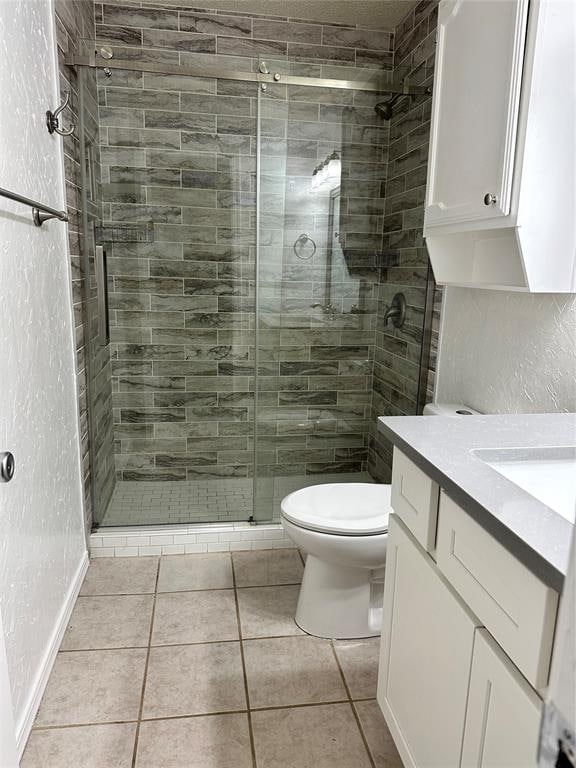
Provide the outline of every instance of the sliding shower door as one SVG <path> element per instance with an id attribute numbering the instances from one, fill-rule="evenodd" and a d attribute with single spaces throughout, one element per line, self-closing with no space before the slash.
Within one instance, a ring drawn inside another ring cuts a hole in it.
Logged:
<path id="1" fill-rule="evenodd" d="M 83 240 L 77 249 L 82 258 L 73 261 L 75 298 L 75 306 L 82 309 L 82 318 L 76 318 L 76 327 L 83 328 L 83 333 L 76 340 L 79 361 L 83 361 L 85 366 L 79 365 L 80 410 L 82 439 L 88 443 L 88 468 L 84 467 L 86 510 L 97 522 L 110 503 L 116 482 L 110 346 L 108 336 L 105 273 L 102 248 L 96 249 L 96 238 L 103 225 L 102 184 L 102 172 L 100 162 L 101 129 L 99 121 L 97 75 L 96 70 L 81 68 L 78 73 L 79 154 L 82 185 L 79 195 L 81 200 L 75 202 L 74 208 L 82 211 L 82 223 L 74 222 L 76 230 L 84 233 Z M 72 142 L 76 138 L 72 135 L 67 140 Z M 75 156 L 73 151 L 68 155 Z"/>
<path id="2" fill-rule="evenodd" d="M 362 82 L 320 80 L 320 76 L 343 77 L 342 69 L 306 62 L 274 61 L 252 63 L 264 76 L 227 71 L 198 76 L 139 71 L 173 66 L 136 61 L 126 69 L 80 66 L 84 231 L 83 277 L 94 520 L 99 526 L 272 520 L 278 516 L 280 500 L 292 490 L 319 483 L 388 481 L 390 468 L 389 448 L 375 430 L 378 415 L 417 413 L 427 378 L 425 337 L 428 260 L 422 237 L 422 205 L 426 176 L 428 90 L 422 85 L 414 98 L 401 94 L 409 88 L 407 72 L 401 84 L 383 81 L 383 71 L 353 70 Z M 396 293 L 403 293 L 407 308 L 405 322 L 400 329 L 384 321 Z M 396 94 L 386 108 L 374 108 Z"/>
<path id="3" fill-rule="evenodd" d="M 99 140 L 95 142 L 88 111 L 84 110 L 83 151 L 86 165 L 85 210 L 99 209 L 86 223 L 85 264 L 90 271 L 90 387 L 94 478 L 108 468 L 109 494 L 95 494 L 95 522 L 100 525 L 130 525 L 248 520 L 252 516 L 255 326 L 254 322 L 257 87 L 255 83 L 113 69 L 107 74 L 99 68 L 97 89 Z M 88 92 L 93 70 L 81 68 L 85 103 L 95 95 Z M 107 303 L 97 279 L 107 269 Z M 101 328 L 108 311 L 110 340 Z"/>
<path id="4" fill-rule="evenodd" d="M 289 492 L 314 483 L 371 481 L 367 468 L 372 399 L 373 369 L 377 337 L 378 292 L 381 275 L 388 132 L 388 125 L 374 112 L 374 105 L 386 96 L 370 91 L 282 84 L 281 80 L 260 94 L 260 203 L 258 268 L 257 354 L 259 361 L 256 419 L 257 456 L 256 519 L 277 518 L 280 500 Z"/>

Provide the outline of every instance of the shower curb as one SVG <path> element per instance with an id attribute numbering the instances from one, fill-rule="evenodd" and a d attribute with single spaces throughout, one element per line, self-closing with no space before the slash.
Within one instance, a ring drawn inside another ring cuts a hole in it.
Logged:
<path id="1" fill-rule="evenodd" d="M 227 523 L 225 524 L 168 525 L 128 527 L 113 527 L 97 530 L 90 535 L 89 546 L 91 557 L 127 557 L 253 550 L 291 548 L 295 546 L 280 524 L 252 525 L 248 523 Z"/>

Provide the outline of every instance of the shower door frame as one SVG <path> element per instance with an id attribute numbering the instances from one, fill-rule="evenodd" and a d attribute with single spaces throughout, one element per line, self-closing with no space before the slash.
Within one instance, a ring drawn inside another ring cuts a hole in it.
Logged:
<path id="1" fill-rule="evenodd" d="M 260 99 L 268 84 L 279 84 L 345 90 L 373 92 L 415 96 L 430 94 L 430 86 L 410 85 L 408 76 L 400 82 L 393 82 L 390 71 L 383 72 L 383 77 L 370 81 L 335 79 L 294 75 L 277 72 L 239 72 L 223 67 L 189 67 L 164 63 L 102 58 L 95 49 L 97 43 L 92 40 L 83 40 L 91 45 L 92 51 L 89 55 L 68 54 L 64 64 L 74 68 L 112 70 L 117 69 L 168 75 L 186 76 L 192 78 L 213 78 L 224 80 L 251 82 L 258 86 L 257 93 L 258 110 L 256 124 L 256 166 L 255 257 L 255 302 L 254 306 L 255 322 L 254 384 L 253 483 L 252 513 L 247 522 L 269 524 L 273 519 L 257 520 L 254 516 L 256 497 L 258 443 L 256 413 L 258 390 L 258 349 L 259 339 L 258 328 L 260 249 L 260 177 L 261 166 L 260 147 L 261 132 Z M 89 460 L 92 466 L 96 461 L 93 444 L 93 414 L 88 412 L 89 444 Z M 90 368 L 90 351 L 87 356 L 87 397 L 89 412 L 91 379 Z M 93 482 L 91 492 L 93 516 L 98 506 Z M 86 211 L 83 212 L 85 251 L 88 237 Z M 87 183 L 83 152 L 81 167 L 83 189 Z M 83 131 L 80 140 L 82 148 L 85 144 Z M 421 353 L 421 365 L 425 353 L 423 343 Z M 426 342 L 426 354 L 429 354 L 429 342 Z M 105 527 L 111 532 L 115 527 Z M 223 524 L 215 521 L 216 526 Z M 170 527 L 176 524 L 166 523 Z M 290 63 L 282 60 L 282 64 Z M 82 85 L 79 90 L 83 93 Z"/>
<path id="2" fill-rule="evenodd" d="M 94 53 L 84 56 L 73 54 L 66 57 L 65 64 L 72 67 L 78 66 L 101 69 L 119 69 L 160 74 L 175 75 L 204 78 L 212 78 L 252 82 L 263 84 L 283 84 L 335 89 L 355 90 L 407 95 L 425 95 L 431 92 L 429 87 L 409 84 L 408 78 L 403 78 L 401 86 L 390 81 L 389 77 L 379 80 L 370 81 L 318 78 L 306 76 L 297 76 L 283 73 L 239 72 L 221 67 L 189 67 L 153 62 L 137 62 L 132 60 L 112 59 L 105 59 Z"/>

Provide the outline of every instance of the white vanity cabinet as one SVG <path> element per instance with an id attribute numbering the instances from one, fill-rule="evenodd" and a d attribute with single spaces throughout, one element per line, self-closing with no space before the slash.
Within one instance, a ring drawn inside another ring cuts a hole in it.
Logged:
<path id="1" fill-rule="evenodd" d="M 378 692 L 378 701 L 406 768 L 535 768 L 542 701 L 538 692 L 547 686 L 558 595 L 447 496 L 440 486 L 402 452 L 395 448 L 392 478 L 392 511 L 389 526 Z"/>
<path id="2" fill-rule="evenodd" d="M 536 768 L 539 730 L 542 707 L 543 703 L 485 629 L 477 629 L 475 637 L 461 761 L 462 768 Z"/>
<path id="3" fill-rule="evenodd" d="M 576 8 L 572 0 L 441 0 L 439 8 L 424 234 L 437 283 L 536 292 L 570 292 L 576 290 L 575 258 L 576 238 L 576 184 L 573 171 L 576 160 L 575 59 L 573 52 L 576 45 Z"/>

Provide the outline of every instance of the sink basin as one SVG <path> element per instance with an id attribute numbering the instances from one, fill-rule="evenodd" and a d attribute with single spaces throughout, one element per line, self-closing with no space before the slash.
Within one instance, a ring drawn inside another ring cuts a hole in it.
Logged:
<path id="1" fill-rule="evenodd" d="M 554 447 L 552 448 L 533 448 L 483 449 L 473 451 L 474 455 L 500 474 L 555 511 L 573 524 L 576 518 L 576 447 Z"/>

